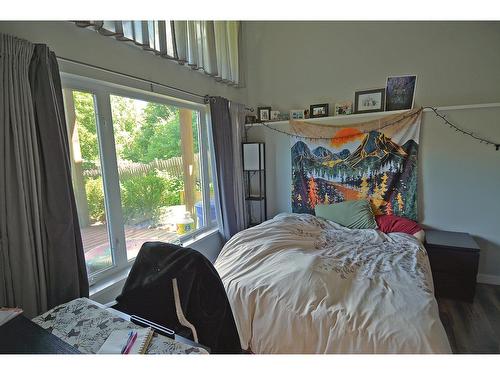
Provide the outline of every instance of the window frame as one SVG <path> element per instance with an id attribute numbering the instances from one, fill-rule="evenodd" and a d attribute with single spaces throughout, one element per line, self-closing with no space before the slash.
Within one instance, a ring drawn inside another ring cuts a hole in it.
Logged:
<path id="1" fill-rule="evenodd" d="M 198 113 L 198 139 L 200 159 L 200 170 L 204 223 L 204 227 L 178 237 L 181 244 L 191 241 L 205 234 L 220 228 L 221 220 L 212 133 L 210 125 L 210 114 L 208 104 L 194 102 L 161 93 L 154 92 L 152 84 L 149 92 L 133 86 L 127 86 L 65 72 L 60 72 L 63 91 L 64 89 L 83 92 L 93 95 L 96 125 L 103 184 L 104 201 L 106 213 L 108 236 L 112 259 L 111 266 L 88 275 L 89 282 L 91 286 L 104 280 L 129 268 L 136 258 L 127 259 L 126 242 L 123 220 L 121 196 L 116 152 L 111 104 L 111 95 L 115 95 L 144 101 L 193 110 Z M 210 206 L 209 169 L 212 175 L 212 180 L 216 210 L 216 222 L 210 221 Z M 208 156 L 212 162 L 210 167 L 208 164 Z"/>

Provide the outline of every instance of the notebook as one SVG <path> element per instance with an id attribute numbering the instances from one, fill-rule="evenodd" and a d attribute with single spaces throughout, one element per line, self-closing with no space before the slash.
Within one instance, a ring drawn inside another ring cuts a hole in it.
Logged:
<path id="1" fill-rule="evenodd" d="M 137 333 L 137 337 L 128 354 L 145 354 L 153 337 L 154 331 L 150 328 L 142 328 L 138 329 L 116 330 L 112 332 L 97 353 L 98 354 L 121 354 L 123 348 L 127 342 L 130 333 Z"/>
<path id="2" fill-rule="evenodd" d="M 9 321 L 23 312 L 23 310 L 19 308 L 0 308 L 0 326 L 1 326 Z"/>

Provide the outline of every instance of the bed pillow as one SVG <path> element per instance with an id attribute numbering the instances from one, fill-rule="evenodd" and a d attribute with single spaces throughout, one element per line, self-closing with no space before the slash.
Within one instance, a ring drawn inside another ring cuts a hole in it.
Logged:
<path id="1" fill-rule="evenodd" d="M 369 200 L 353 200 L 328 205 L 320 204 L 315 206 L 315 212 L 316 216 L 333 221 L 339 224 L 352 229 L 377 229 L 377 225 Z"/>
<path id="2" fill-rule="evenodd" d="M 379 230 L 385 233 L 397 232 L 401 232 L 413 235 L 417 238 L 422 241 L 424 240 L 424 232 L 420 225 L 412 220 L 394 215 L 380 215 L 375 217 Z"/>

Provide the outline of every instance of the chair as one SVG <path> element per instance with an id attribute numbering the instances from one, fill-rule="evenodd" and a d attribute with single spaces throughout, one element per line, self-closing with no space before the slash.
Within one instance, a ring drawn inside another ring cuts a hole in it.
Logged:
<path id="1" fill-rule="evenodd" d="M 136 315 L 172 329 L 178 334 L 211 348 L 212 353 L 241 353 L 240 341 L 231 308 L 223 285 L 217 272 L 210 261 L 197 251 L 179 246 L 160 242 L 146 242 L 142 246 L 132 267 L 121 294 L 116 299 L 117 303 L 113 308 L 131 315 Z"/>

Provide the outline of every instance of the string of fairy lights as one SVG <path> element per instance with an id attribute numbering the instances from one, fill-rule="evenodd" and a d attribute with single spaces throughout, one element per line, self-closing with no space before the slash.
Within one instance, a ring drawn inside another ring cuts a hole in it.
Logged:
<path id="1" fill-rule="evenodd" d="M 416 111 L 405 114 L 378 127 L 377 130 L 380 130 L 396 124 L 406 119 L 417 115 L 425 109 L 430 109 L 437 117 L 441 119 L 443 124 L 448 126 L 456 132 L 470 137 L 478 141 L 482 144 L 495 147 L 496 151 L 500 150 L 500 143 L 497 143 L 482 137 L 453 123 L 447 119 L 446 115 L 439 112 L 437 108 L 429 106 L 425 106 Z M 275 132 L 283 134 L 288 136 L 312 141 L 317 140 L 333 140 L 348 139 L 352 138 L 352 135 L 346 135 L 330 137 L 319 137 L 303 136 L 299 134 L 289 132 L 285 130 L 274 128 L 269 123 L 263 122 L 258 123 Z M 372 130 L 364 130 L 359 133 L 364 134 L 368 133 Z"/>
<path id="2" fill-rule="evenodd" d="M 428 108 L 439 118 L 447 125 L 451 128 L 455 130 L 455 131 L 468 136 L 478 141 L 482 144 L 490 145 L 495 147 L 495 148 L 497 152 L 500 148 L 500 143 L 496 143 L 489 140 L 476 135 L 471 131 L 466 130 L 450 122 L 446 117 L 446 115 L 441 114 L 436 108 L 432 107 L 425 107 L 422 109 Z"/>

